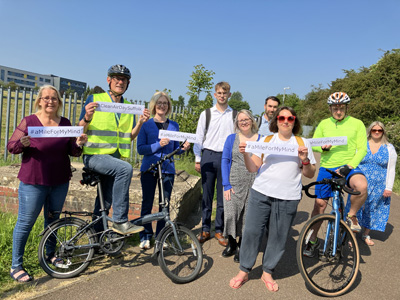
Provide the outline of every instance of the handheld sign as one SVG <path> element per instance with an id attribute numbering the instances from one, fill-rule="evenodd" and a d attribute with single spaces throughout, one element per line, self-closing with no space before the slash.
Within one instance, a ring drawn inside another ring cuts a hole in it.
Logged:
<path id="1" fill-rule="evenodd" d="M 58 137 L 79 137 L 82 133 L 83 135 L 83 126 L 50 126 L 46 127 L 40 126 L 28 126 L 28 135 L 34 138 L 41 137 L 39 138 Z"/>
<path id="2" fill-rule="evenodd" d="M 120 103 L 99 102 L 97 102 L 98 104 L 98 108 L 97 106 L 96 111 L 106 112 L 121 113 L 129 114 L 142 115 L 145 108 L 145 106 L 143 105 L 139 105 Z"/>
<path id="3" fill-rule="evenodd" d="M 343 145 L 347 145 L 347 136 L 341 136 L 339 137 L 332 137 L 316 138 L 308 139 L 312 147 L 319 146 L 330 145 L 334 146 Z"/>
<path id="4" fill-rule="evenodd" d="M 167 138 L 174 141 L 181 141 L 181 142 L 186 140 L 191 143 L 199 143 L 200 139 L 199 139 L 198 135 L 190 133 L 181 132 L 177 131 L 161 130 L 159 130 L 159 138 Z"/>
<path id="5" fill-rule="evenodd" d="M 268 143 L 257 141 L 247 141 L 246 144 L 245 152 L 256 153 L 274 154 L 277 155 L 294 156 L 298 157 L 298 145 L 290 145 L 280 144 Z"/>

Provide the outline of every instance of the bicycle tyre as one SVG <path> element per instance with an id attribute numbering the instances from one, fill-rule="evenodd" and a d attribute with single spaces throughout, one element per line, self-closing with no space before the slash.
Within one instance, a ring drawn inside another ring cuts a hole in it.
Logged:
<path id="1" fill-rule="evenodd" d="M 330 255 L 333 245 L 333 228 L 328 236 L 330 236 L 325 254 L 323 249 L 317 249 L 314 257 L 308 257 L 303 255 L 303 251 L 311 235 L 314 226 L 320 223 L 320 228 L 317 235 L 320 244 L 319 248 L 323 248 L 327 230 L 328 223 L 334 224 L 335 220 L 335 216 L 330 214 L 321 214 L 312 218 L 306 223 L 301 232 L 297 244 L 296 253 L 297 263 L 301 274 L 307 286 L 314 292 L 324 296 L 332 297 L 341 295 L 347 292 L 353 284 L 357 276 L 359 267 L 360 257 L 358 244 L 353 234 L 347 224 L 342 219 L 340 224 L 338 241 L 343 240 L 337 247 L 337 252 L 335 258 Z"/>
<path id="2" fill-rule="evenodd" d="M 94 254 L 94 247 L 89 247 L 96 242 L 96 234 L 93 228 L 89 228 L 75 236 L 80 229 L 87 225 L 83 220 L 73 217 L 66 217 L 53 222 L 50 226 L 44 233 L 39 244 L 38 255 L 40 265 L 47 274 L 55 278 L 63 279 L 75 277 L 86 269 L 89 265 Z M 53 265 L 48 259 L 48 254 L 45 246 L 52 247 L 49 245 L 54 245 L 54 256 L 63 260 L 63 263 L 58 266 Z"/>
<path id="3" fill-rule="evenodd" d="M 183 251 L 180 251 L 176 241 L 174 233 L 172 228 L 167 229 L 160 240 L 160 250 L 158 256 L 158 262 L 162 270 L 166 276 L 176 283 L 186 283 L 190 282 L 196 278 L 201 270 L 203 258 L 202 248 L 200 243 L 192 231 L 185 227 L 176 225 L 176 227 L 179 243 L 181 244 Z"/>

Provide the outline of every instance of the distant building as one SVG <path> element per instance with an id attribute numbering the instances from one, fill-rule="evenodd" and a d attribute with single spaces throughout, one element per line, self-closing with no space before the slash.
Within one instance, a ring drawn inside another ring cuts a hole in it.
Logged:
<path id="1" fill-rule="evenodd" d="M 80 96 L 86 91 L 87 85 L 86 83 L 57 76 L 53 75 L 46 75 L 18 69 L 8 67 L 0 65 L 0 80 L 5 83 L 14 82 L 19 86 L 23 88 L 33 89 L 33 88 L 42 86 L 46 84 L 50 84 L 57 88 L 60 92 L 62 94 L 70 88 L 76 92 Z"/>

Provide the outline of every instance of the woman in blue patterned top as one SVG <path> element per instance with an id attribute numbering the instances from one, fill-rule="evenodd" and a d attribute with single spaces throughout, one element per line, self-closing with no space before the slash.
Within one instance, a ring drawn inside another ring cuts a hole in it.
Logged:
<path id="1" fill-rule="evenodd" d="M 384 232 L 389 216 L 392 189 L 395 176 L 395 168 L 397 159 L 397 155 L 393 145 L 389 143 L 387 137 L 384 125 L 380 121 L 376 121 L 371 124 L 367 130 L 368 142 L 368 150 L 366 155 L 359 166 L 367 178 L 368 184 L 368 196 L 364 204 L 356 214 L 360 224 L 364 229 L 362 237 L 363 241 L 369 246 L 375 245 L 370 236 L 370 230 L 375 230 Z M 348 205 L 351 202 L 347 201 Z M 350 208 L 346 206 L 346 209 Z"/>

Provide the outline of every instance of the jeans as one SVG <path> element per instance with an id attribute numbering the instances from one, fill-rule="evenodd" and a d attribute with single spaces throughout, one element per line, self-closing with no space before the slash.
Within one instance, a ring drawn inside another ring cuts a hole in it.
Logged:
<path id="1" fill-rule="evenodd" d="M 265 227 L 268 229 L 268 237 L 266 246 L 263 257 L 262 269 L 267 273 L 272 274 L 276 266 L 284 253 L 286 243 L 291 227 L 293 221 L 295 217 L 300 200 L 283 200 L 267 196 L 251 188 L 248 204 L 240 252 L 240 269 L 245 272 L 250 272 L 255 263 L 261 244 Z"/>
<path id="2" fill-rule="evenodd" d="M 142 194 L 143 196 L 141 211 L 141 217 L 151 213 L 153 205 L 156 187 L 157 185 L 157 178 L 150 173 L 146 173 L 141 175 Z M 169 200 L 170 198 L 174 182 L 175 174 L 163 174 L 164 194 L 164 198 Z M 153 234 L 152 223 L 144 224 L 145 231 L 140 232 L 140 240 L 151 240 Z M 165 224 L 165 220 L 158 220 L 156 228 L 156 237 L 163 228 L 164 228 Z M 162 200 L 160 192 L 159 193 L 159 201 Z M 160 213 L 163 207 L 159 206 L 159 211 Z M 169 209 L 169 202 L 168 204 L 168 211 Z"/>
<path id="3" fill-rule="evenodd" d="M 33 226 L 43 207 L 44 207 L 44 228 L 59 218 L 60 213 L 63 207 L 69 186 L 69 182 L 60 185 L 54 186 L 33 185 L 20 182 L 18 194 L 19 201 L 18 218 L 13 233 L 12 260 L 12 264 L 11 268 L 14 269 L 23 264 L 23 256 L 26 243 Z M 50 249 L 49 245 L 46 245 L 46 253 L 54 253 L 54 248 Z"/>
<path id="4" fill-rule="evenodd" d="M 113 206 L 113 221 L 116 223 L 123 223 L 128 221 L 129 203 L 129 189 L 131 182 L 133 171 L 133 167 L 127 162 L 109 155 L 83 155 L 83 161 L 85 166 L 100 174 L 106 175 L 102 177 L 102 190 L 103 192 L 106 212 Z M 97 195 L 95 203 L 94 214 L 100 217 L 100 207 L 99 196 Z"/>

